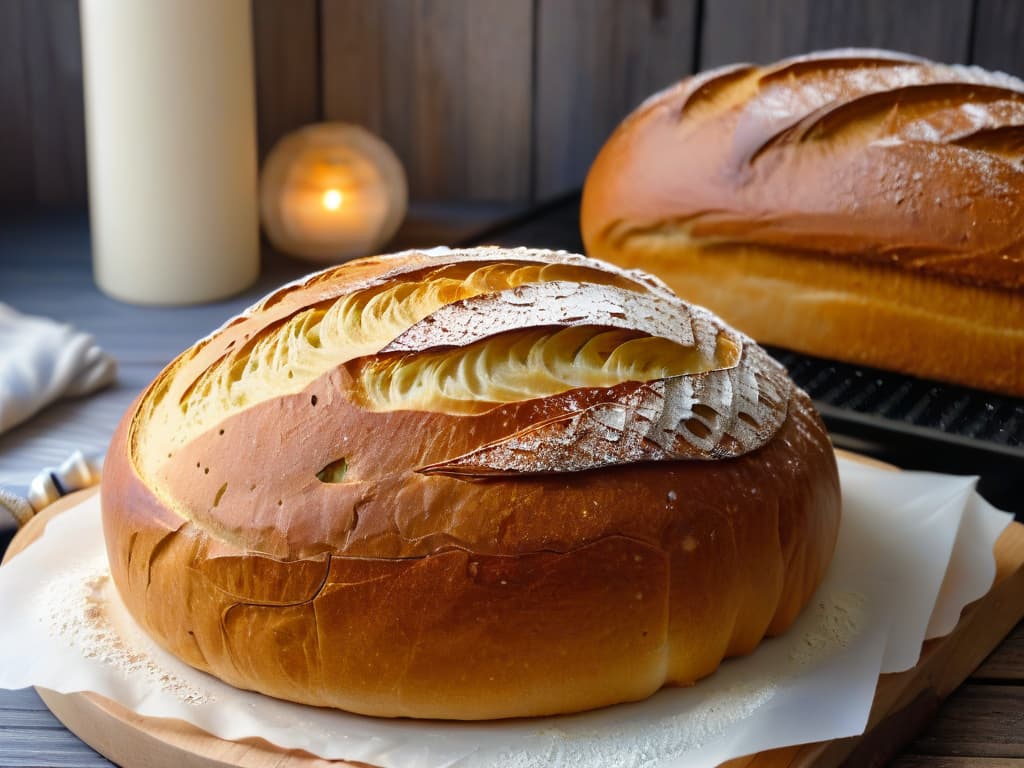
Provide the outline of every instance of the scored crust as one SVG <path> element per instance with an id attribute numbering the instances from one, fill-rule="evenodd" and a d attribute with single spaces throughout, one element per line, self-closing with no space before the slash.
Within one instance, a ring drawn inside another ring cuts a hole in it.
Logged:
<path id="1" fill-rule="evenodd" d="M 234 685 L 290 700 L 374 715 L 479 719 L 570 712 L 648 696 L 664 684 L 689 684 L 713 671 L 725 656 L 750 652 L 766 633 L 783 632 L 809 598 L 830 561 L 840 515 L 837 472 L 828 438 L 808 399 L 758 346 L 705 311 L 682 302 L 654 279 L 568 254 L 529 250 L 473 249 L 377 257 L 327 270 L 276 292 L 174 360 L 129 410 L 111 444 L 103 487 L 104 526 L 113 577 L 131 613 L 159 643 L 187 662 Z"/>
<path id="2" fill-rule="evenodd" d="M 879 51 L 843 50 L 788 59 L 769 66 L 736 65 L 693 76 L 652 97 L 621 124 L 597 157 L 584 187 L 581 222 L 586 251 L 594 257 L 654 271 L 685 299 L 705 305 L 759 341 L 813 354 L 1024 396 L 1024 82 L 1007 75 Z"/>

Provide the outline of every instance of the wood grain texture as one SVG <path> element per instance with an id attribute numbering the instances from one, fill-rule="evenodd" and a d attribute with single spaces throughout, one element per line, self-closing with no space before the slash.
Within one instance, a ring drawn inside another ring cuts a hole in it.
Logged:
<path id="1" fill-rule="evenodd" d="M 259 157 L 262 159 L 277 140 L 286 133 L 300 126 L 317 121 L 320 115 L 318 46 L 319 12 L 316 0 L 252 0 Z"/>
<path id="2" fill-rule="evenodd" d="M 1024 768 L 1024 759 L 1010 758 L 958 757 L 923 755 L 909 754 L 898 758 L 890 763 L 890 768 Z"/>
<path id="3" fill-rule="evenodd" d="M 31 111 L 24 35 L 22 31 L 26 3 L 19 0 L 6 0 L 0 3 L 0 118 L 0 203 L 30 202 L 34 194 L 33 168 L 31 154 Z"/>
<path id="4" fill-rule="evenodd" d="M 24 33 L 30 43 L 27 47 L 27 66 L 32 112 L 32 151 L 36 198 L 42 204 L 82 204 L 86 199 L 86 163 L 81 46 L 77 0 L 50 0 L 44 3 L 28 1 L 26 11 Z"/>
<path id="5" fill-rule="evenodd" d="M 62 695 L 40 689 L 40 695 L 54 714 L 75 734 L 80 736 L 116 764 L 129 766 L 137 755 L 146 755 L 146 768 L 249 768 L 357 768 L 360 764 L 341 761 L 329 761 L 313 757 L 306 753 L 282 751 L 259 739 L 250 739 L 233 742 L 223 741 L 182 721 L 144 718 L 111 701 L 92 694 Z"/>
<path id="6" fill-rule="evenodd" d="M 997 651 L 990 655 L 971 678 L 979 681 L 994 680 L 1018 683 L 1024 686 L 1024 623 L 1020 623 Z"/>
<path id="7" fill-rule="evenodd" d="M 0 712 L 5 712 L 14 710 L 19 711 L 46 711 L 46 707 L 40 699 L 34 689 L 27 688 L 25 689 L 10 691 L 5 691 L 2 699 L 0 699 Z M 7 723 L 3 718 L 7 715 L 0 715 L 0 722 Z"/>
<path id="8" fill-rule="evenodd" d="M 0 6 L 0 171 L 0 201 L 65 205 L 85 203 L 86 195 L 86 171 L 80 40 L 78 26 L 78 5 L 76 0 L 5 0 Z"/>
<path id="9" fill-rule="evenodd" d="M 1018 686 L 969 684 L 964 686 L 943 706 L 941 727 L 931 726 L 914 742 L 913 751 L 919 754 L 1005 757 L 1024 758 L 1024 687 Z"/>
<path id="10" fill-rule="evenodd" d="M 714 0 L 704 3 L 700 62 L 703 69 L 739 61 L 767 63 L 783 57 L 816 49 L 850 46 L 880 47 L 909 52 L 946 62 L 965 62 L 969 57 L 972 0 L 788 0 L 784 3 L 773 0 Z"/>
<path id="11" fill-rule="evenodd" d="M 9 708 L 4 710 L 2 718 L 3 729 L 14 728 L 57 729 L 62 728 L 61 722 L 55 720 L 52 714 L 45 707 L 41 710 L 35 709 L 17 709 Z"/>
<path id="12" fill-rule="evenodd" d="M 697 47 L 702 68 L 739 60 L 771 61 L 790 54 L 847 44 L 889 47 L 948 61 L 973 61 L 985 67 L 1024 75 L 1024 4 L 1012 0 L 641 0 L 252 0 L 260 157 L 288 130 L 324 117 L 363 123 L 393 144 L 407 167 L 414 199 L 522 202 L 548 198 L 579 186 L 597 149 L 619 120 L 646 96 L 690 71 Z M 0 11 L 0 204 L 84 204 L 86 171 L 77 0 L 3 0 Z M 703 23 L 696 29 L 698 6 L 703 7 Z"/>
<path id="13" fill-rule="evenodd" d="M 393 146 L 409 176 L 411 197 L 421 200 L 467 199 L 512 202 L 529 198 L 530 123 L 532 66 L 531 51 L 533 4 L 530 0 L 322 0 L 322 72 L 325 118 L 362 124 Z"/>
<path id="14" fill-rule="evenodd" d="M 1020 76 L 1024 75 L 1024 4 L 1018 0 L 976 0 L 973 47 L 974 63 L 986 68 L 1001 70 Z"/>
<path id="15" fill-rule="evenodd" d="M 39 768 L 43 766 L 50 768 L 109 768 L 111 764 L 101 756 L 81 743 L 74 734 L 66 730 L 45 730 L 45 742 L 41 737 L 41 730 L 32 728 L 9 728 L 4 730 L 0 742 L 0 764 L 6 768 Z"/>
<path id="16" fill-rule="evenodd" d="M 84 205 L 86 201 L 86 161 L 80 30 L 77 0 L 2 0 L 0 10 L 0 203 L 59 205 Z M 253 0 L 253 14 L 260 150 L 262 155 L 284 132 L 319 118 L 317 42 L 318 9 L 316 0 Z"/>
<path id="17" fill-rule="evenodd" d="M 580 187 L 590 164 L 609 134 L 632 109 L 654 92 L 692 72 L 697 30 L 697 2 L 690 0 L 538 0 L 536 59 L 534 199 L 544 200 Z"/>

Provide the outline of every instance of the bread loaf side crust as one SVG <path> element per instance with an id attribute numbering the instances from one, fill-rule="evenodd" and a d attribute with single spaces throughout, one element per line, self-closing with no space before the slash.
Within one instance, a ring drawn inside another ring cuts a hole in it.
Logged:
<path id="1" fill-rule="evenodd" d="M 766 344 L 822 357 L 903 372 L 1015 396 L 1024 395 L 1024 297 L 1012 291 L 964 285 L 917 274 L 900 273 L 883 266 L 871 266 L 746 247 L 695 248 L 671 235 L 669 231 L 633 240 L 627 248 L 603 250 L 608 244 L 595 244 L 592 255 L 630 267 L 648 269 L 662 276 L 676 292 L 701 305 L 714 308 L 728 323 Z"/>
<path id="2" fill-rule="evenodd" d="M 571 712 L 646 697 L 665 684 L 689 684 L 713 671 L 724 657 L 750 652 L 764 636 L 786 630 L 820 581 L 832 556 L 839 519 L 838 476 L 829 440 L 806 394 L 787 386 L 782 419 L 761 447 L 723 459 L 629 461 L 578 471 L 504 471 L 475 477 L 423 472 L 424 461 L 457 457 L 528 425 L 550 424 L 566 406 L 563 396 L 511 403 L 473 415 L 411 410 L 367 411 L 349 398 L 355 369 L 344 365 L 325 371 L 304 388 L 232 412 L 145 472 L 137 454 L 159 444 L 145 431 L 156 401 L 178 385 L 159 377 L 127 414 L 110 445 L 102 491 L 104 527 L 113 578 L 130 612 L 154 639 L 179 658 L 234 685 L 292 701 L 381 716 L 483 719 Z M 310 281 L 287 294 L 293 315 L 324 296 L 317 292 L 332 279 L 348 291 L 346 271 L 337 277 Z M 629 382 L 617 387 L 573 390 L 576 411 L 640 386 Z M 187 379 L 199 374 L 194 349 L 167 368 L 165 375 Z M 317 479 L 319 469 L 343 456 L 348 464 L 344 483 Z M 229 340 L 215 334 L 199 351 L 219 348 Z"/>
<path id="3" fill-rule="evenodd" d="M 706 305 L 760 341 L 815 354 L 1018 395 L 1024 394 L 1024 345 L 1024 83 L 1008 76 L 878 52 L 844 51 L 811 55 L 761 68 L 743 65 L 694 76 L 650 99 L 620 126 L 596 159 L 585 185 L 581 224 L 588 254 L 614 263 L 650 269 L 686 299 Z"/>

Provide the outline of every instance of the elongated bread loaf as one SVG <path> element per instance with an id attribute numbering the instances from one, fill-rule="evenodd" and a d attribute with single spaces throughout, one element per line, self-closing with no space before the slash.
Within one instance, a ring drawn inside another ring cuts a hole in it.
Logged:
<path id="1" fill-rule="evenodd" d="M 886 51 L 828 51 L 764 67 L 737 65 L 697 75 L 651 98 L 619 127 L 596 159 L 584 188 L 582 233 L 589 255 L 659 274 L 682 297 L 706 306 L 759 341 L 813 354 L 1024 396 L 1024 81 L 970 67 L 946 66 Z"/>
<path id="2" fill-rule="evenodd" d="M 685 304 L 653 278 L 564 253 L 486 248 L 377 257 L 328 270 L 279 290 L 171 362 L 126 415 L 109 449 L 102 491 L 104 527 L 113 576 L 128 609 L 157 642 L 185 661 L 234 685 L 285 699 L 383 716 L 479 719 L 570 712 L 645 697 L 667 684 L 689 684 L 791 624 L 821 579 L 833 552 L 839 517 L 838 474 L 828 438 L 809 400 L 758 346 L 705 311 Z"/>

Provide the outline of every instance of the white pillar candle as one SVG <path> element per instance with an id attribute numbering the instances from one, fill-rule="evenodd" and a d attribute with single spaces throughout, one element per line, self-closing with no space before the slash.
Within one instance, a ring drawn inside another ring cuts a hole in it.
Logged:
<path id="1" fill-rule="evenodd" d="M 95 280 L 102 290 L 119 299 L 144 304 L 182 304 L 212 300 L 238 292 L 254 281 L 259 269 L 256 144 L 250 0 L 80 0 L 83 52 L 91 229 Z"/>

